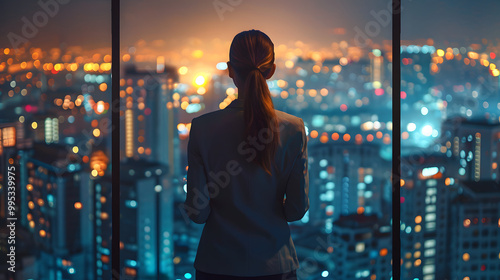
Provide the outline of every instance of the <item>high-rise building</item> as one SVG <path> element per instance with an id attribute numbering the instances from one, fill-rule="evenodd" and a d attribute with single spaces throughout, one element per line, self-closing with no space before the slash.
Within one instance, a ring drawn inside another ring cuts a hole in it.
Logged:
<path id="1" fill-rule="evenodd" d="M 121 211 L 122 217 L 120 227 L 120 237 L 123 245 L 121 249 L 121 262 L 125 275 L 134 279 L 155 279 L 159 276 L 169 279 L 174 277 L 173 256 L 173 188 L 164 183 L 168 175 L 168 168 L 164 165 L 143 159 L 129 159 L 121 163 L 120 169 Z"/>
<path id="2" fill-rule="evenodd" d="M 20 203 L 27 204 L 27 212 L 21 212 L 21 223 L 29 225 L 29 229 L 34 236 L 36 247 L 40 252 L 40 257 L 34 269 L 36 279 L 61 279 L 71 277 L 71 279 L 87 279 L 84 272 L 90 268 L 86 266 L 84 250 L 82 243 L 82 228 L 88 226 L 82 219 L 80 211 L 84 206 L 81 202 L 81 188 L 82 168 L 75 154 L 66 150 L 66 147 L 58 144 L 35 143 L 32 151 L 27 156 L 25 173 L 21 174 L 26 180 L 26 185 L 19 186 L 26 190 L 26 196 L 21 197 Z"/>
<path id="3" fill-rule="evenodd" d="M 176 107 L 167 108 L 167 103 L 174 101 L 172 98 L 175 84 L 178 80 L 178 75 L 176 69 L 166 68 L 162 71 L 137 70 L 134 65 L 129 65 L 125 70 L 121 83 L 120 95 L 124 119 L 121 123 L 121 159 L 130 158 L 143 158 L 155 161 L 172 167 L 171 174 L 180 174 L 180 168 L 177 163 L 179 158 L 178 150 L 179 140 L 177 129 L 178 117 Z"/>
<path id="4" fill-rule="evenodd" d="M 366 143 L 361 145 L 352 143 L 332 143 L 320 143 L 309 146 L 310 176 L 310 191 L 309 195 L 311 207 L 302 220 L 314 224 L 324 221 L 325 231 L 332 232 L 331 223 L 341 216 L 356 213 L 377 214 L 382 216 L 382 206 L 385 202 L 383 192 L 388 191 L 387 187 L 389 183 L 387 174 L 390 170 L 390 164 L 379 156 L 380 149 L 378 145 Z"/>
<path id="5" fill-rule="evenodd" d="M 403 279 L 419 279 L 423 280 L 444 279 L 446 271 L 447 255 L 448 249 L 446 245 L 450 232 L 447 218 L 449 213 L 448 204 L 451 198 L 456 192 L 456 185 L 458 181 L 454 177 L 453 166 L 445 155 L 428 152 L 421 154 L 415 154 L 403 157 L 401 161 L 402 170 L 401 195 L 401 219 L 400 223 L 401 233 L 401 246 L 402 262 L 401 270 Z"/>
<path id="6" fill-rule="evenodd" d="M 185 173 L 180 164 L 179 134 L 177 125 L 179 107 L 173 105 L 181 102 L 174 98 L 175 83 L 179 82 L 177 70 L 159 63 L 158 67 L 155 71 L 139 70 L 132 65 L 127 66 L 121 83 L 120 97 L 121 97 L 124 119 L 121 123 L 121 158 L 122 190 L 129 199 L 122 201 L 123 209 L 132 218 L 127 221 L 122 220 L 130 226 L 140 230 L 127 232 L 128 240 L 122 239 L 124 246 L 121 252 L 128 256 L 123 264 L 127 275 L 135 276 L 139 279 L 152 279 L 156 274 L 173 277 L 173 238 L 174 195 L 173 188 L 180 186 L 180 174 Z"/>
<path id="7" fill-rule="evenodd" d="M 86 170 L 85 175 L 81 177 L 82 181 L 81 204 L 82 204 L 81 213 L 82 221 L 88 224 L 82 230 L 82 236 L 81 240 L 86 254 L 85 265 L 90 268 L 85 271 L 87 279 L 93 279 L 100 280 L 112 278 L 111 264 L 112 230 L 112 184 L 111 171 L 108 167 L 109 160 L 108 156 L 110 151 L 106 149 L 107 144 L 102 143 L 91 148 L 89 163 L 90 170 Z"/>
<path id="8" fill-rule="evenodd" d="M 341 216 L 333 224 L 332 240 L 335 245 L 332 249 L 331 259 L 334 264 L 334 270 L 330 272 L 333 276 L 331 279 L 343 279 L 347 280 L 368 279 L 374 279 L 387 280 L 391 279 L 392 270 L 391 263 L 392 249 L 391 226 L 386 224 L 375 215 L 353 214 Z"/>
<path id="9" fill-rule="evenodd" d="M 449 241 L 450 249 L 447 255 L 449 266 L 449 279 L 484 279 L 489 280 L 498 279 L 500 271 L 500 185 L 496 181 L 480 181 L 482 182 L 468 181 L 460 184 L 464 191 L 450 203 L 451 210 L 448 216 L 450 229 Z"/>
<path id="10" fill-rule="evenodd" d="M 36 255 L 33 238 L 28 229 L 28 224 L 24 218 L 28 210 L 28 203 L 22 199 L 26 197 L 28 192 L 25 186 L 27 185 L 26 171 L 27 153 L 32 147 L 32 140 L 26 137 L 23 124 L 18 121 L 10 121 L 5 119 L 0 121 L 0 168 L 2 171 L 0 173 L 0 224 L 7 225 L 14 221 L 15 228 L 3 226 L 0 232 L 0 253 L 6 256 L 9 254 L 15 254 L 16 275 L 20 277 L 28 277 L 33 276 L 23 263 L 29 264 Z M 0 267 L 3 271 L 1 275 L 8 279 L 8 268 L 12 265 L 5 262 Z M 10 250 L 13 244 L 11 239 L 12 231 L 15 231 L 15 253 Z M 9 207 L 9 201 L 14 203 L 14 208 Z M 10 260 L 10 256 L 5 258 Z"/>
<path id="11" fill-rule="evenodd" d="M 463 118 L 457 117 L 449 119 L 442 124 L 443 145 L 442 150 L 449 158 L 453 158 L 460 163 L 456 171 L 459 179 L 467 181 L 500 180 L 498 163 L 500 162 L 500 125 L 483 122 L 467 120 Z"/>

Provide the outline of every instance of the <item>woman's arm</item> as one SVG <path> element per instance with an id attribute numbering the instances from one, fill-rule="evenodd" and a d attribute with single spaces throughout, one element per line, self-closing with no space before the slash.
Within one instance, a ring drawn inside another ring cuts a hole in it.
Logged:
<path id="1" fill-rule="evenodd" d="M 308 159 L 307 146 L 307 134 L 306 136 L 303 120 L 302 120 L 301 148 L 297 156 L 294 161 L 291 172 L 288 179 L 285 192 L 286 194 L 286 199 L 284 199 L 283 204 L 285 216 L 287 221 L 290 222 L 298 220 L 302 218 L 309 208 L 309 196 L 308 198 L 309 184 Z"/>
<path id="2" fill-rule="evenodd" d="M 194 222 L 198 224 L 206 223 L 211 210 L 209 202 L 210 198 L 208 193 L 207 178 L 204 167 L 199 148 L 199 138 L 197 130 L 198 128 L 196 118 L 193 118 L 191 125 L 190 134 L 188 142 L 188 159 L 187 182 L 187 195 L 184 204 L 184 208 L 188 217 Z"/>

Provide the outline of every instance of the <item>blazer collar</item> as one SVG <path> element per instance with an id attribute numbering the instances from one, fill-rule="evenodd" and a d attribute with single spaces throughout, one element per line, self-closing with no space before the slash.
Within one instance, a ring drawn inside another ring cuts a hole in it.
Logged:
<path id="1" fill-rule="evenodd" d="M 241 99 L 238 98 L 234 100 L 227 106 L 225 107 L 227 108 L 243 108 L 244 106 L 244 101 L 245 100 Z"/>

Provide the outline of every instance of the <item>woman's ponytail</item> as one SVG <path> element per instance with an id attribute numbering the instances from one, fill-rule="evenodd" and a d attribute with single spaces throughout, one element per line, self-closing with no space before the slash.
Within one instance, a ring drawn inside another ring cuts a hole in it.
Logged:
<path id="1" fill-rule="evenodd" d="M 245 140 L 248 137 L 256 137 L 259 147 L 264 146 L 263 150 L 257 153 L 255 161 L 271 176 L 271 164 L 274 163 L 275 167 L 274 155 L 279 144 L 279 135 L 277 118 L 272 101 L 270 92 L 265 79 L 263 75 L 257 67 L 249 72 L 245 82 L 244 89 L 245 102 L 244 103 L 244 117 L 246 126 L 245 133 Z"/>
<path id="2" fill-rule="evenodd" d="M 257 30 L 251 30 L 242 32 L 236 35 L 231 45 L 230 52 L 230 63 L 236 74 L 241 81 L 240 89 L 244 103 L 245 139 L 251 137 L 257 141 L 256 147 L 258 151 L 253 161 L 260 165 L 270 176 L 272 174 L 271 167 L 272 163 L 276 167 L 274 156 L 280 142 L 277 116 L 275 112 L 270 92 L 265 78 L 270 76 L 274 70 L 274 45 L 268 36 L 262 32 Z"/>

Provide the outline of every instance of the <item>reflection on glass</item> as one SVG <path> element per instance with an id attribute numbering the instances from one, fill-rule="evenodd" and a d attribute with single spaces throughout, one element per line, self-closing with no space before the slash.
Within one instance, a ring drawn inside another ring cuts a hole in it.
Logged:
<path id="1" fill-rule="evenodd" d="M 419 3 L 407 4 L 408 17 L 403 19 L 401 59 L 402 158 L 401 203 L 402 279 L 420 279 L 424 280 L 443 279 L 493 279 L 498 277 L 500 270 L 498 265 L 500 249 L 498 239 L 500 233 L 499 174 L 498 170 L 500 139 L 499 71 L 497 67 L 499 50 L 499 35 L 487 27 L 494 14 L 493 10 L 500 8 L 496 1 L 485 1 L 478 5 L 466 5 L 451 12 L 439 4 L 430 12 Z M 453 18 L 462 20 L 445 31 L 435 28 Z M 425 23 L 415 19 L 425 13 L 434 20 Z"/>

